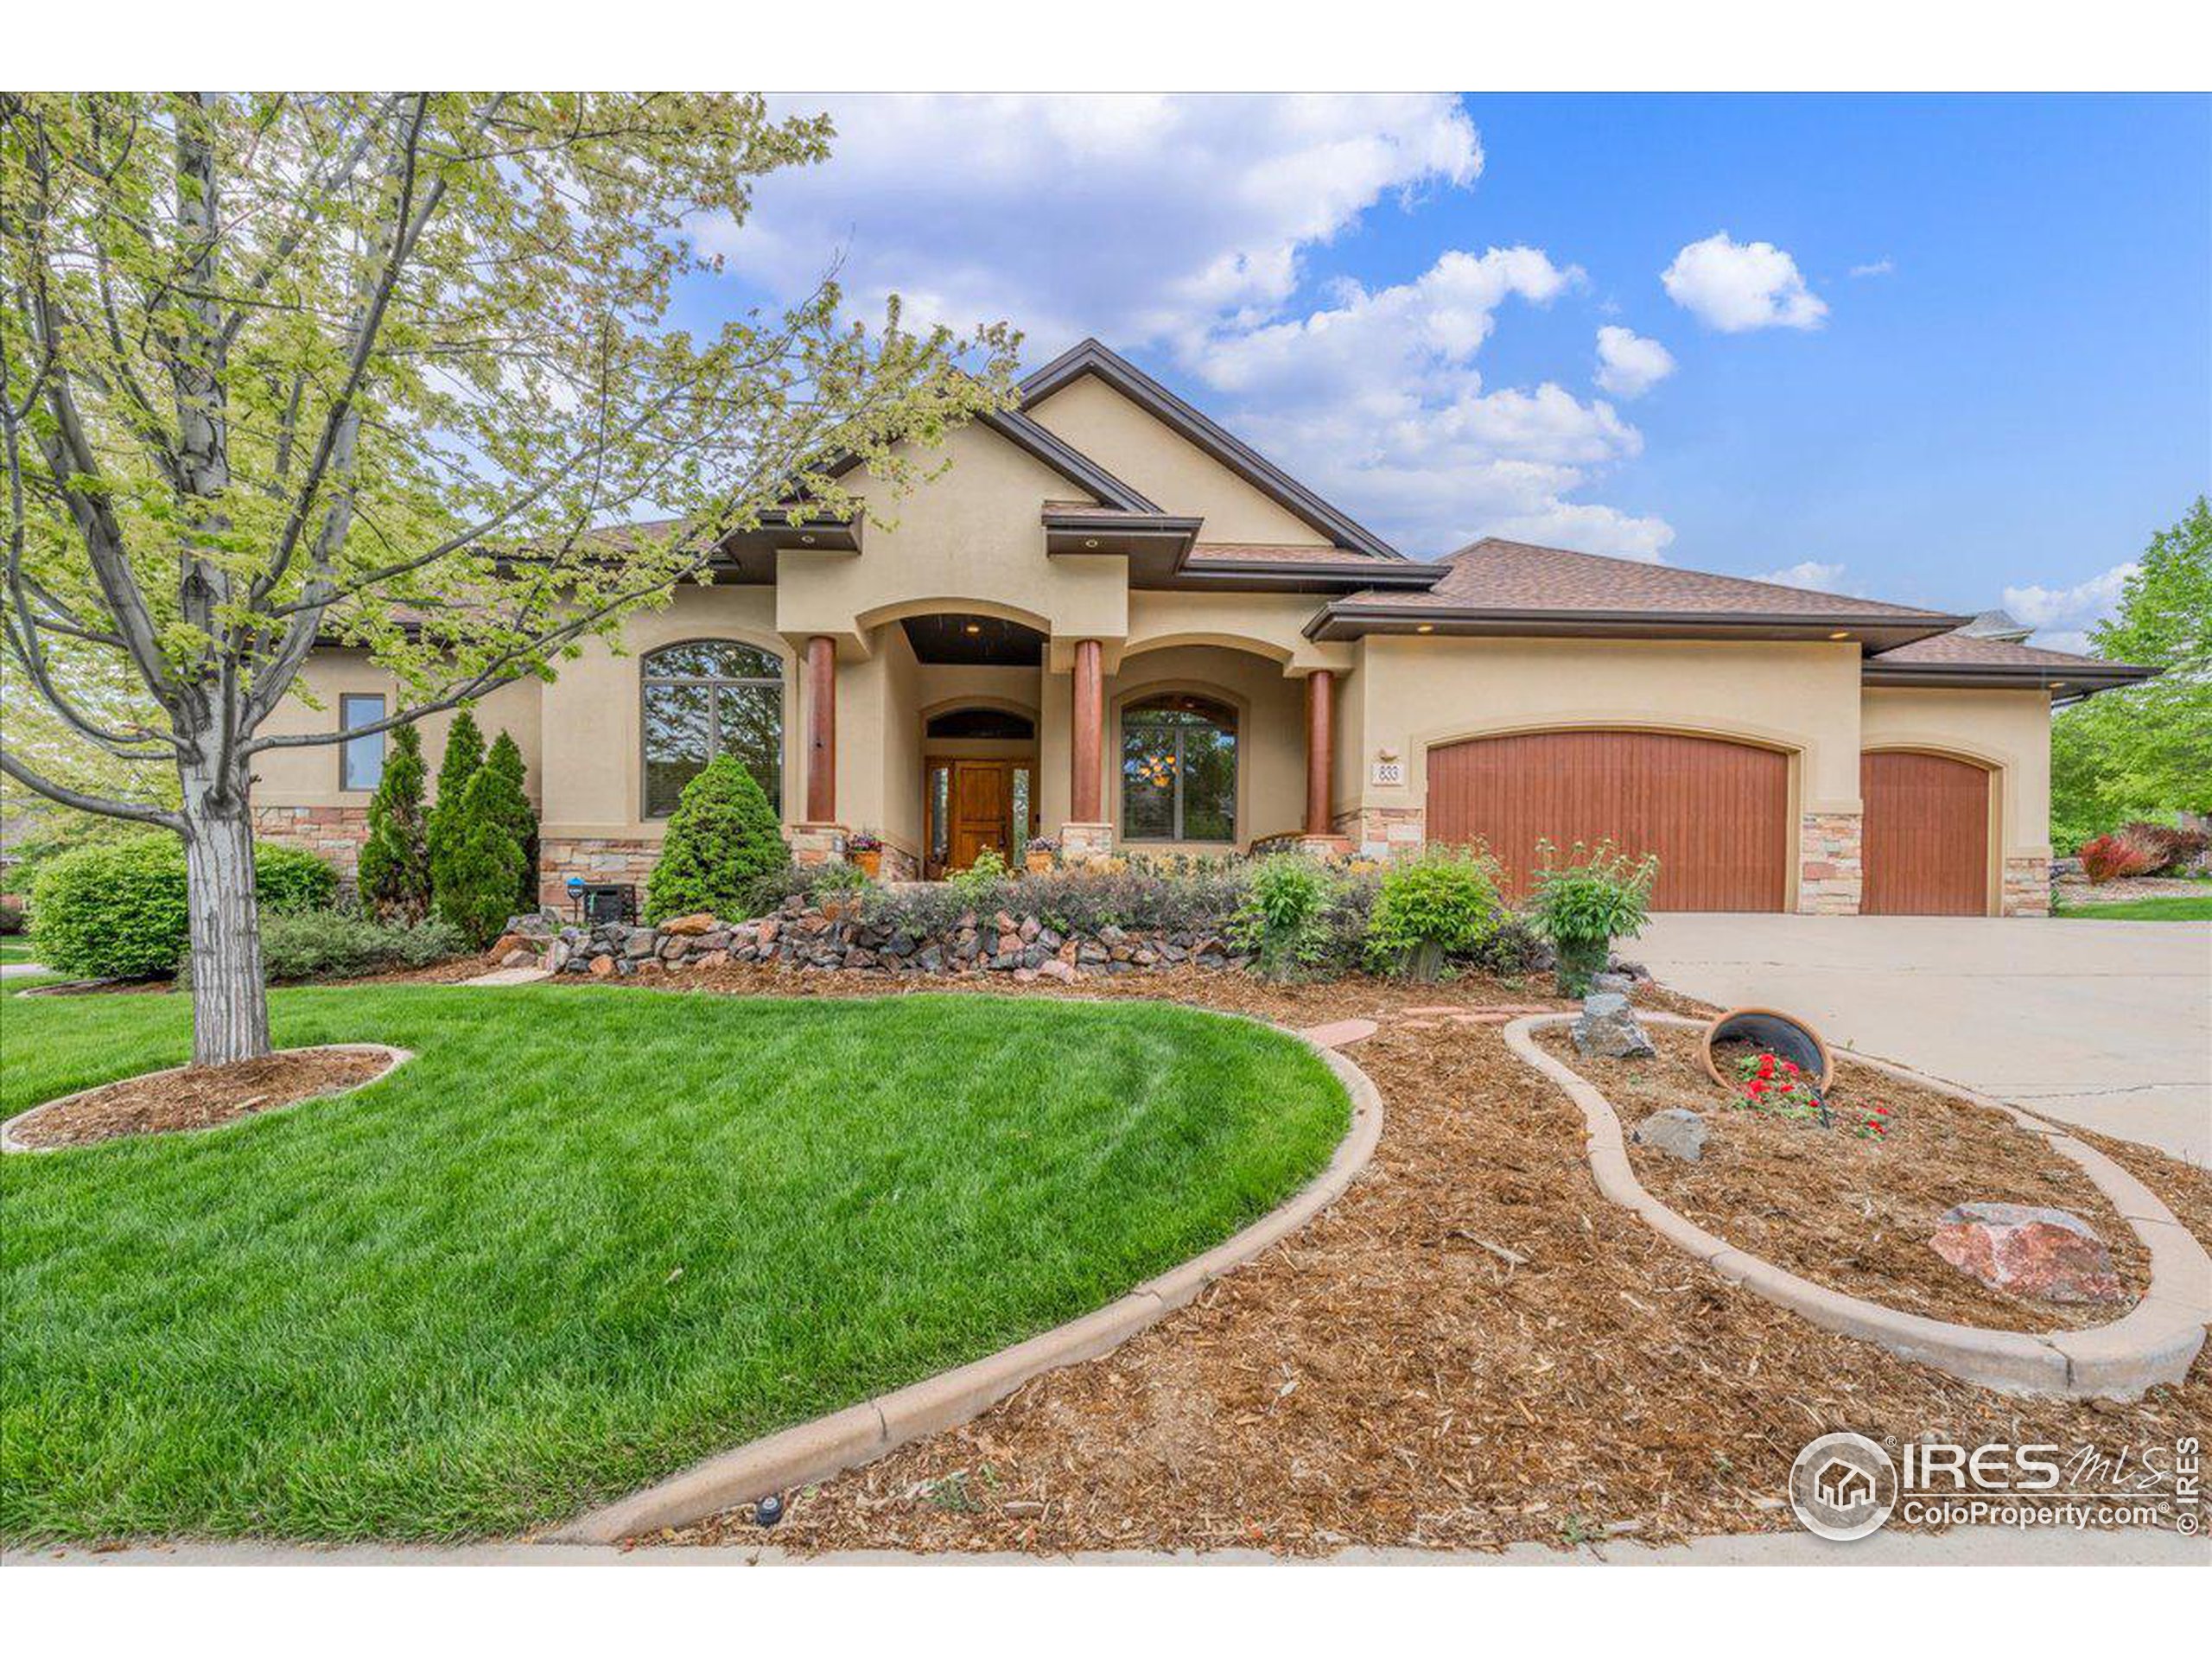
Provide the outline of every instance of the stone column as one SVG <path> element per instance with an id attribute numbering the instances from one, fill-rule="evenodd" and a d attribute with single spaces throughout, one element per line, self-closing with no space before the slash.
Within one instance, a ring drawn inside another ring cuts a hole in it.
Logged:
<path id="1" fill-rule="evenodd" d="M 1105 820 L 1102 789 L 1104 712 L 1102 645 L 1096 639 L 1083 639 L 1075 644 L 1072 677 L 1071 747 L 1071 820 L 1061 829 L 1062 859 L 1069 864 L 1090 863 L 1111 855 L 1112 829 Z"/>
<path id="2" fill-rule="evenodd" d="M 804 666 L 807 701 L 807 741 L 806 819 L 810 826 L 828 826 L 836 823 L 836 643 L 830 636 L 814 636 L 807 641 Z"/>

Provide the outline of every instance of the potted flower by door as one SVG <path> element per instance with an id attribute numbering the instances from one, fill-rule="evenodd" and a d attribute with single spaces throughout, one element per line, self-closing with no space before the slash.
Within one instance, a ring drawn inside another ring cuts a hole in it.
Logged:
<path id="1" fill-rule="evenodd" d="M 883 847 L 881 838 L 870 832 L 861 831 L 846 836 L 845 847 L 847 857 L 871 880 L 879 880 Z"/>
<path id="2" fill-rule="evenodd" d="M 1050 874 L 1056 867 L 1059 849 L 1058 842 L 1051 836 L 1033 837 L 1027 842 L 1025 858 L 1026 870 L 1032 874 Z"/>

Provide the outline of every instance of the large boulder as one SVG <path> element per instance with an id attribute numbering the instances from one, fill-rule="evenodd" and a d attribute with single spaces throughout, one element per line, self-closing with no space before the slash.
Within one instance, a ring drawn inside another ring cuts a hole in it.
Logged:
<path id="1" fill-rule="evenodd" d="M 2117 1303 L 2129 1300 L 2100 1236 L 2081 1218 L 2057 1209 L 2002 1203 L 1967 1203 L 1948 1211 L 1929 1242 L 1934 1250 L 1946 1261 L 1993 1289 L 2037 1300 L 2069 1304 Z"/>
<path id="2" fill-rule="evenodd" d="M 1611 1058 L 1644 1058 L 1653 1056 L 1656 1048 L 1637 1019 L 1625 995 L 1616 992 L 1594 993 L 1585 999 L 1582 1013 L 1571 1030 L 1576 1051 L 1586 1056 Z"/>
<path id="3" fill-rule="evenodd" d="M 1685 1161 L 1700 1162 L 1708 1133 L 1705 1120 L 1695 1111 L 1679 1108 L 1661 1110 L 1646 1116 L 1633 1131 L 1633 1141 Z"/>

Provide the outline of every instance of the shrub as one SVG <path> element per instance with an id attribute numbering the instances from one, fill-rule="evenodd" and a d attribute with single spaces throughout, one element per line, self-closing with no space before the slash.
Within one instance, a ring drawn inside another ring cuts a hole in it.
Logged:
<path id="1" fill-rule="evenodd" d="M 174 972 L 188 944 L 186 862 L 181 841 L 165 834 L 80 848 L 53 859 L 41 873 L 32 906 L 32 933 L 40 962 L 61 972 L 86 977 L 144 978 Z M 326 862 L 303 849 L 265 843 L 255 848 L 257 897 L 265 917 L 309 912 L 329 903 L 335 892 L 336 874 Z"/>
<path id="2" fill-rule="evenodd" d="M 512 832 L 504 798 L 509 782 L 498 770 L 480 767 L 465 790 L 457 812 L 448 819 L 448 849 L 435 894 L 438 914 L 480 950 L 499 936 L 507 918 L 516 912 L 515 901 L 524 866 L 521 846 Z"/>
<path id="3" fill-rule="evenodd" d="M 1556 849 L 1548 842 L 1539 842 L 1539 850 L 1546 866 L 1537 871 L 1529 911 L 1532 929 L 1557 950 L 1559 985 L 1564 995 L 1586 995 L 1592 976 L 1605 969 L 1612 941 L 1640 933 L 1649 918 L 1649 899 L 1659 869 L 1656 855 L 1634 861 L 1606 842 L 1590 850 L 1577 842 L 1567 864 L 1555 867 L 1549 862 Z"/>
<path id="4" fill-rule="evenodd" d="M 1491 932 L 1471 952 L 1470 965 L 1480 971 L 1503 978 L 1516 976 L 1551 965 L 1556 955 L 1535 929 L 1530 918 L 1516 912 L 1502 912 Z"/>
<path id="5" fill-rule="evenodd" d="M 2126 823 L 2117 833 L 2124 839 L 2144 849 L 2158 861 L 2147 874 L 2162 874 L 2186 869 L 2212 849 L 2212 831 L 2187 826 L 2138 820 Z"/>
<path id="6" fill-rule="evenodd" d="M 409 924 L 427 915 L 432 899 L 424 801 L 426 771 L 418 730 L 410 724 L 393 730 L 393 747 L 367 810 L 367 836 L 359 854 L 357 880 L 362 903 L 378 918 Z"/>
<path id="7" fill-rule="evenodd" d="M 537 909 L 537 874 L 540 852 L 538 820 L 528 800 L 526 769 L 517 744 L 504 728 L 488 750 L 484 766 L 499 777 L 502 785 L 493 798 L 493 810 L 518 845 L 522 859 L 522 874 L 517 893 L 517 911 L 527 912 Z"/>
<path id="8" fill-rule="evenodd" d="M 1464 954 L 1478 946 L 1496 925 L 1499 906 L 1495 866 L 1486 856 L 1467 850 L 1438 848 L 1420 857 L 1395 864 L 1382 875 L 1367 942 L 1369 960 L 1377 967 L 1428 981 L 1436 979 L 1447 957 Z"/>
<path id="9" fill-rule="evenodd" d="M 0 937 L 16 936 L 23 932 L 27 925 L 24 912 L 20 898 L 11 893 L 0 897 Z"/>
<path id="10" fill-rule="evenodd" d="M 2094 886 L 2113 880 L 2148 874 L 2160 866 L 2162 855 L 2158 849 L 2125 830 L 2096 837 L 2082 844 L 2080 854 L 2085 874 Z"/>
<path id="11" fill-rule="evenodd" d="M 645 919 L 652 922 L 700 911 L 731 918 L 747 912 L 756 881 L 791 865 L 791 855 L 774 811 L 757 782 L 734 757 L 725 754 L 715 759 L 686 785 L 669 823 L 661 854 L 650 877 Z"/>
<path id="12" fill-rule="evenodd" d="M 1334 883 L 1331 873 L 1318 862 L 1291 854 L 1262 859 L 1254 866 L 1244 899 L 1230 922 L 1231 941 L 1256 954 L 1255 969 L 1266 977 L 1286 978 L 1323 960 L 1327 938 L 1322 925 Z"/>
<path id="13" fill-rule="evenodd" d="M 457 714 L 447 734 L 438 777 L 435 799 L 426 821 L 426 845 L 434 895 L 446 874 L 445 867 L 461 841 L 462 807 L 467 785 L 484 762 L 484 744 L 480 731 L 469 711 L 464 709 Z"/>
<path id="14" fill-rule="evenodd" d="M 385 924 L 357 912 L 335 910 L 266 917 L 262 928 L 264 977 L 272 982 L 346 978 L 381 972 L 423 967 L 467 953 L 470 944 L 450 922 L 435 917 L 410 924 Z M 180 965 L 180 982 L 189 982 L 189 953 Z"/>
<path id="15" fill-rule="evenodd" d="M 970 866 L 949 876 L 947 884 L 969 905 L 981 909 L 986 903 L 1002 896 L 1000 891 L 1011 880 L 1011 869 L 997 849 L 987 847 L 979 852 Z"/>

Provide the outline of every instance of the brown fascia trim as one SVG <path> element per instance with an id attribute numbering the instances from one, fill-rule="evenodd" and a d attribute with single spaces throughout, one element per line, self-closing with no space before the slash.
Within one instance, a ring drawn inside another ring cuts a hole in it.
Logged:
<path id="1" fill-rule="evenodd" d="M 1116 511 L 1096 511 L 1079 509 L 1046 509 L 1041 518 L 1046 529 L 1080 533 L 1185 536 L 1194 539 L 1204 522 L 1202 518 L 1172 515 L 1156 512 L 1148 513 Z"/>
<path id="2" fill-rule="evenodd" d="M 1286 582 L 1308 580 L 1323 583 L 1425 591 L 1441 580 L 1447 569 L 1402 559 L 1379 569 L 1376 560 L 1332 563 L 1209 559 L 1185 563 L 1178 573 L 1181 579 L 1198 584 L 1217 577 L 1244 579 L 1267 577 Z"/>
<path id="3" fill-rule="evenodd" d="M 1888 649 L 1955 630 L 1970 618 L 1929 614 L 1921 617 L 1884 617 L 1854 613 L 1834 614 L 1595 611 L 1586 609 L 1535 610 L 1350 605 L 1339 603 L 1325 607 L 1304 630 L 1309 638 L 1319 638 L 1338 624 L 1433 625 L 1439 632 L 1490 633 L 1552 629 L 1568 633 L 1603 634 L 1627 629 L 1681 629 L 1692 633 L 1726 633 L 1754 630 L 1850 631 L 1857 633 L 1904 632 L 1909 637 L 1894 641 Z"/>
<path id="4" fill-rule="evenodd" d="M 1867 661 L 1862 672 L 1863 683 L 1872 686 L 1957 689 L 1990 689 L 2062 690 L 2071 694 L 2058 700 L 2063 702 L 2158 677 L 2164 671 L 2132 664 L 2099 663 L 2077 668 L 1984 664 L 1883 664 L 1877 658 Z"/>
<path id="5" fill-rule="evenodd" d="M 1254 487 L 1332 539 L 1377 558 L 1401 563 L 1406 556 L 1308 489 L 1230 432 L 1095 339 L 1088 339 L 1027 377 L 1019 386 L 1024 406 L 1040 402 L 1084 374 L 1094 374 Z"/>

